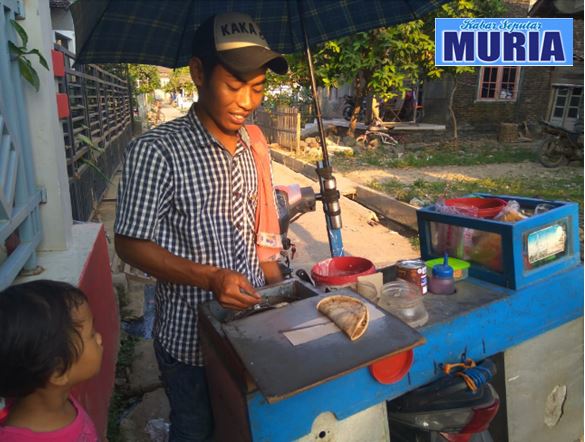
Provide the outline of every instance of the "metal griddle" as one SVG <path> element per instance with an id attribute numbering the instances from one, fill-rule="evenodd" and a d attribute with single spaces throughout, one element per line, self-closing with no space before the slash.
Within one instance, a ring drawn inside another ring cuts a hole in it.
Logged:
<path id="1" fill-rule="evenodd" d="M 270 310 L 242 319 L 222 324 L 223 331 L 237 353 L 246 369 L 270 404 L 334 378 L 370 364 L 387 356 L 407 350 L 424 343 L 424 337 L 397 318 L 385 312 L 383 317 L 369 323 L 366 333 L 353 343 L 343 332 L 334 333 L 294 347 L 282 332 L 293 329 L 308 321 L 321 317 L 315 306 L 325 295 L 320 295 L 298 301 L 280 309 Z M 368 300 L 349 290 L 338 290 L 334 294 L 341 294 L 354 297 L 366 303 L 371 304 Z"/>

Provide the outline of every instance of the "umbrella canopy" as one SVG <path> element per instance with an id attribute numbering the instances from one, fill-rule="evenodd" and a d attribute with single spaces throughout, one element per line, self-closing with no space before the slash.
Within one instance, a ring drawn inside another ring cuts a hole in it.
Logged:
<path id="1" fill-rule="evenodd" d="M 272 49 L 282 53 L 292 53 L 305 49 L 304 27 L 310 45 L 334 39 L 362 31 L 409 21 L 425 15 L 447 0 L 217 0 L 162 0 L 150 1 L 128 0 L 78 0 L 71 7 L 76 33 L 77 63 L 136 63 L 175 67 L 186 66 L 191 56 L 191 48 L 194 32 L 207 17 L 220 12 L 235 11 L 249 14 L 259 25 Z"/>

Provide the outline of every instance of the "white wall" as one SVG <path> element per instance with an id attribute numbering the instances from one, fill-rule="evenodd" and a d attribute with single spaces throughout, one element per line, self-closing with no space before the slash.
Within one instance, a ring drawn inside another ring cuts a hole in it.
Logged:
<path id="1" fill-rule="evenodd" d="M 25 82 L 25 97 L 28 114 L 34 164 L 37 184 L 46 188 L 48 203 L 41 205 L 41 220 L 44 240 L 39 247 L 39 251 L 66 250 L 71 241 L 72 215 L 68 179 L 66 167 L 65 150 L 62 128 L 58 119 L 56 101 L 56 83 L 52 73 L 51 51 L 53 43 L 49 4 L 48 0 L 24 0 L 25 19 L 19 22 L 26 31 L 29 37 L 28 47 L 38 49 L 48 62 L 51 71 L 48 71 L 39 64 L 36 57 L 29 57 L 40 78 L 40 88 L 38 92 Z"/>

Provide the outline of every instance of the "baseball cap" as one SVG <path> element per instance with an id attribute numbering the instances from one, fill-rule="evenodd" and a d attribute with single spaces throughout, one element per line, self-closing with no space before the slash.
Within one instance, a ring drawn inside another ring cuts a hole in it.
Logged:
<path id="1" fill-rule="evenodd" d="M 271 50 L 259 27 L 248 14 L 230 12 L 214 15 L 203 22 L 195 33 L 193 40 L 192 55 L 196 57 L 216 56 L 223 65 L 236 74 L 245 74 L 266 66 L 274 72 L 281 75 L 287 73 L 288 65 L 284 57 L 280 54 Z"/>

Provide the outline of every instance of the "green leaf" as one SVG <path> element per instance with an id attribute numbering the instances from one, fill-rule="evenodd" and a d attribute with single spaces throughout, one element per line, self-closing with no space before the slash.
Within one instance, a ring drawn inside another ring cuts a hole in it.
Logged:
<path id="1" fill-rule="evenodd" d="M 14 44 L 13 42 L 9 41 L 8 40 L 8 45 L 10 50 L 18 56 L 22 56 L 22 55 L 26 54 L 26 53 L 23 47 L 19 47 Z"/>
<path id="2" fill-rule="evenodd" d="M 32 85 L 38 93 L 40 84 L 39 78 L 37 73 L 32 66 L 29 60 L 23 57 L 18 57 L 18 63 L 20 72 L 24 79 Z"/>
<path id="3" fill-rule="evenodd" d="M 43 56 L 38 49 L 33 49 L 25 52 L 23 53 L 25 54 L 33 54 L 37 55 L 39 59 L 39 63 L 48 70 L 50 69 L 46 60 Z"/>
<path id="4" fill-rule="evenodd" d="M 105 150 L 96 145 L 90 138 L 82 134 L 79 134 L 75 137 L 79 140 L 78 141 L 82 142 L 87 145 L 92 149 L 102 154 Z"/>
<path id="5" fill-rule="evenodd" d="M 13 27 L 18 34 L 22 42 L 22 47 L 26 47 L 28 43 L 28 36 L 26 32 L 19 23 L 12 19 L 11 18 L 10 22 Z"/>
<path id="6" fill-rule="evenodd" d="M 92 161 L 87 159 L 82 158 L 80 161 L 97 172 L 106 182 L 111 184 L 111 181 L 99 167 L 99 166 Z"/>

